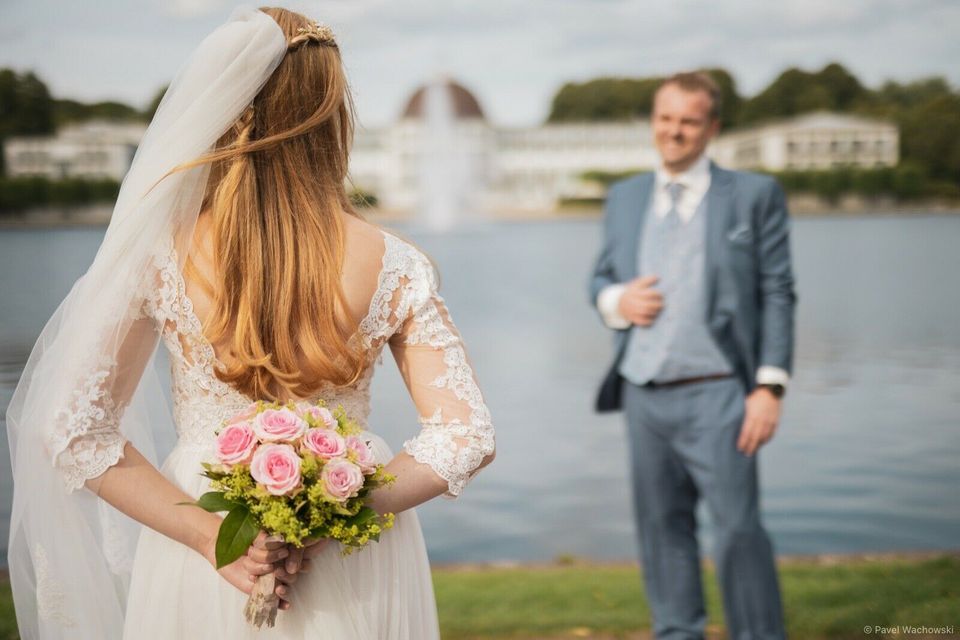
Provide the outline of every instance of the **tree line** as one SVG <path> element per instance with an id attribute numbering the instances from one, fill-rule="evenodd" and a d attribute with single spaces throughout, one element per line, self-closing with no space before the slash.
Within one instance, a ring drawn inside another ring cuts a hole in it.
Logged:
<path id="1" fill-rule="evenodd" d="M 912 175 L 919 173 L 930 186 L 923 191 L 956 193 L 960 186 L 960 92 L 954 90 L 943 77 L 932 77 L 905 83 L 890 81 L 875 89 L 867 87 L 853 74 L 837 62 L 813 72 L 791 67 L 783 72 L 768 86 L 754 96 L 745 97 L 739 93 L 734 77 L 726 70 L 719 68 L 702 69 L 715 79 L 722 91 L 722 128 L 732 129 L 818 110 L 836 111 L 890 120 L 899 126 L 901 161 Z M 653 95 L 662 77 L 638 78 L 599 78 L 580 83 L 566 83 L 553 97 L 548 122 L 601 121 L 629 120 L 648 117 L 652 109 Z"/>
<path id="2" fill-rule="evenodd" d="M 4 68 L 0 70 L 0 148 L 7 138 L 14 136 L 53 135 L 61 125 L 95 119 L 150 122 L 167 87 L 162 88 L 146 106 L 141 109 L 116 101 L 106 101 L 86 103 L 70 99 L 60 99 L 52 97 L 45 83 L 31 71 L 19 73 L 12 69 Z M 4 173 L 4 157 L 0 152 L 0 174 Z"/>
<path id="3" fill-rule="evenodd" d="M 739 92 L 734 76 L 722 68 L 703 69 L 716 80 L 722 91 L 722 126 L 728 130 L 822 109 L 893 120 L 900 129 L 901 164 L 895 172 L 870 171 L 808 172 L 781 176 L 788 188 L 832 195 L 845 188 L 859 193 L 867 185 L 879 185 L 899 198 L 930 196 L 960 196 L 960 96 L 943 77 L 932 77 L 905 83 L 890 81 L 872 90 L 840 64 L 833 62 L 815 72 L 795 68 L 787 69 L 758 94 L 747 97 Z M 74 100 L 53 98 L 44 82 L 32 72 L 19 73 L 11 69 L 0 69 L 0 146 L 10 136 L 53 134 L 60 125 L 94 119 L 150 121 L 167 88 L 161 88 L 143 109 L 113 101 L 86 103 Z M 581 83 L 566 83 L 553 97 L 548 122 L 628 120 L 647 117 L 652 109 L 653 95 L 662 77 L 600 78 Z M 39 195 L 37 182 L 5 181 L 7 206 Z M 55 202 L 79 193 L 80 187 L 70 184 L 61 191 L 51 188 L 42 199 Z M 83 193 L 103 195 L 108 191 L 100 186 Z M 4 156 L 0 152 L 0 175 L 4 175 Z"/>

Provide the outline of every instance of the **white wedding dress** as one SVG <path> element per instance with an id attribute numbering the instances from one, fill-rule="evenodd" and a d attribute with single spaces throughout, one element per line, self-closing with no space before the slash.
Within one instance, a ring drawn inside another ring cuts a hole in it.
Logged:
<path id="1" fill-rule="evenodd" d="M 257 632 L 244 621 L 242 611 L 246 596 L 222 579 L 201 555 L 145 527 L 141 533 L 133 564 L 123 637 L 137 640 L 193 638 L 240 640 L 250 638 L 357 640 L 429 640 L 439 637 L 432 582 L 422 534 L 415 512 L 399 513 L 394 528 L 382 534 L 380 542 L 343 557 L 338 545 L 328 545 L 292 589 L 292 610 L 279 612 L 276 627 Z M 348 388 L 328 389 L 317 396 L 343 408 L 365 428 L 370 406 L 370 380 L 384 345 L 390 345 L 422 419 L 419 433 L 403 445 L 405 450 L 449 482 L 449 495 L 458 495 L 495 443 L 490 418 L 458 334 L 437 291 L 437 276 L 430 261 L 410 244 L 384 232 L 382 266 L 368 311 L 356 337 L 371 347 L 370 365 L 357 383 Z M 142 318 L 155 323 L 170 354 L 177 444 L 160 469 L 165 476 L 195 498 L 208 490 L 209 481 L 200 475 L 201 462 L 214 460 L 214 433 L 222 421 L 247 406 L 252 400 L 216 378 L 213 372 L 217 358 L 188 297 L 174 250 L 159 258 L 157 287 L 146 296 Z M 366 432 L 379 461 L 387 463 L 393 455 L 381 437 Z M 95 441 L 74 443 L 74 451 L 87 445 L 106 452 L 117 445 L 101 432 Z M 96 460 L 96 455 L 77 455 L 74 460 Z M 78 469 L 78 477 L 89 476 L 90 470 Z"/>
<path id="2" fill-rule="evenodd" d="M 428 640 L 439 636 L 425 547 L 415 513 L 402 513 L 380 541 L 346 558 L 332 544 L 292 589 L 293 610 L 280 612 L 276 628 L 254 633 L 243 620 L 244 595 L 226 582 L 196 552 L 141 527 L 85 487 L 120 461 L 128 441 L 150 461 L 176 428 L 178 443 L 161 467 L 166 477 L 196 498 L 208 488 L 199 463 L 213 460 L 214 430 L 251 400 L 216 378 L 217 350 L 206 340 L 179 267 L 193 237 L 210 177 L 210 164 L 183 168 L 213 150 L 221 136 L 236 124 L 288 54 L 288 35 L 271 16 L 248 7 L 238 7 L 226 22 L 206 36 L 177 73 L 141 141 L 120 189 L 107 231 L 92 263 L 50 317 L 32 350 L 7 408 L 6 421 L 14 484 L 7 557 L 20 637 L 31 640 L 250 638 L 365 640 Z M 437 276 L 426 256 L 393 235 L 376 233 L 365 247 L 363 285 L 351 280 L 351 313 L 365 316 L 355 337 L 371 349 L 366 375 L 348 389 L 323 389 L 320 395 L 364 424 L 368 418 L 370 378 L 384 346 L 389 345 L 422 419 L 403 449 L 447 482 L 450 495 L 457 495 L 495 447 L 490 418 L 459 337 L 437 290 Z M 174 410 L 172 425 L 161 382 L 150 364 L 161 338 L 170 354 Z M 385 463 L 392 456 L 382 439 L 370 434 L 377 457 Z"/>

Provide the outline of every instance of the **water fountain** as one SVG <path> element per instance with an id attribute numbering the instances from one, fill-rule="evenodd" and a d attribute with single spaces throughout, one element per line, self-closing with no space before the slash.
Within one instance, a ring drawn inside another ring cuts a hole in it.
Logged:
<path id="1" fill-rule="evenodd" d="M 485 179 L 485 127 L 481 118 L 461 119 L 458 115 L 453 93 L 455 84 L 448 78 L 441 76 L 425 87 L 420 133 L 417 211 L 415 218 L 422 227 L 433 232 L 443 232 L 477 217 L 478 202 Z"/>

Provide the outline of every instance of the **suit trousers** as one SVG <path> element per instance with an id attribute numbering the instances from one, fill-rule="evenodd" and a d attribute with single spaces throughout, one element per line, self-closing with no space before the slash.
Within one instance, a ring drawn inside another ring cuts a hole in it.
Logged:
<path id="1" fill-rule="evenodd" d="M 736 443 L 744 416 L 745 389 L 738 376 L 669 387 L 638 386 L 624 381 L 624 407 L 628 424 L 635 514 L 638 528 L 644 583 L 653 618 L 655 637 L 659 640 L 687 640 L 703 638 L 706 621 L 696 517 L 697 500 L 704 497 L 715 529 L 714 556 L 730 640 L 781 639 L 785 637 L 781 599 L 772 545 L 759 517 L 757 456 L 748 457 L 736 449 Z"/>

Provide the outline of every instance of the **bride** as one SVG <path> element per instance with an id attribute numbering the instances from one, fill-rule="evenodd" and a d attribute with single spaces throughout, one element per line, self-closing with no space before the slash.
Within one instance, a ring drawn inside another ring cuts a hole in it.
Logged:
<path id="1" fill-rule="evenodd" d="M 97 257 L 48 322 L 28 361 L 7 413 L 15 486 L 8 557 L 20 633 L 23 638 L 252 638 L 256 632 L 243 620 L 243 605 L 257 575 L 276 572 L 283 611 L 262 637 L 425 640 L 439 636 L 428 562 L 414 507 L 441 494 L 457 497 L 471 477 L 494 457 L 494 429 L 458 333 L 438 292 L 438 277 L 429 259 L 411 244 L 362 220 L 352 208 L 344 186 L 353 127 L 352 106 L 336 39 L 328 28 L 282 8 L 241 9 L 203 41 L 169 88 L 138 150 Z M 244 557 L 217 572 L 213 553 L 220 517 L 183 504 L 207 491 L 200 463 L 214 460 L 214 430 L 254 400 L 326 400 L 366 425 L 373 369 L 386 346 L 392 352 L 420 416 L 420 428 L 395 456 L 373 432 L 365 436 L 396 482 L 371 494 L 374 509 L 398 514 L 395 526 L 377 542 L 349 556 L 323 541 L 299 551 L 261 535 Z M 173 424 L 152 359 L 160 340 L 170 354 Z M 154 463 L 156 444 L 175 428 L 177 444 L 158 470 Z"/>

